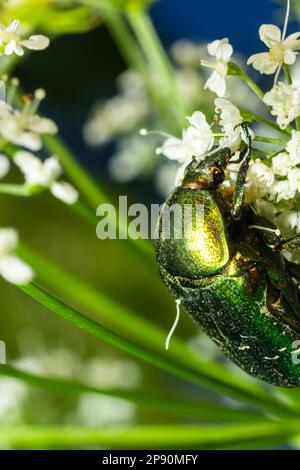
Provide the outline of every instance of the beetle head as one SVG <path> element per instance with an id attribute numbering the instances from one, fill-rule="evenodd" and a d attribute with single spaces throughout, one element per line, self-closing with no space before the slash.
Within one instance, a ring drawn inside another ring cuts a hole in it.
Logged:
<path id="1" fill-rule="evenodd" d="M 216 151 L 206 157 L 205 159 L 200 161 L 195 158 L 192 161 L 186 168 L 182 184 L 182 186 L 191 189 L 198 189 L 213 190 L 218 188 L 225 178 L 225 170 L 231 157 L 231 153 L 229 148 L 224 148 Z"/>

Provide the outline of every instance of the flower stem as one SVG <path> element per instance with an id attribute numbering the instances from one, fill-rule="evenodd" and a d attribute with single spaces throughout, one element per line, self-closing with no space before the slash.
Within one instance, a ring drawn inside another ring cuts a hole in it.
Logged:
<path id="1" fill-rule="evenodd" d="M 268 143 L 276 145 L 286 146 L 287 142 L 287 141 L 279 139 L 272 138 L 259 136 L 255 136 L 255 141 L 260 142 Z"/>
<path id="2" fill-rule="evenodd" d="M 8 184 L 0 183 L 0 193 L 5 194 L 16 196 L 25 197 L 27 197 L 31 195 L 31 193 L 27 186 L 23 185 L 12 184 Z"/>
<path id="3" fill-rule="evenodd" d="M 288 129 L 282 129 L 275 123 L 271 121 L 264 117 L 258 115 L 247 110 L 241 110 L 241 113 L 245 120 L 249 120 L 250 122 L 255 121 L 260 122 L 268 126 L 285 135 L 286 136 L 290 137 L 291 133 Z"/>
<path id="4" fill-rule="evenodd" d="M 264 94 L 264 93 L 252 79 L 236 64 L 232 62 L 231 61 L 228 65 L 228 75 L 237 76 L 238 76 L 243 79 L 248 86 L 257 96 L 261 101 L 265 104 L 263 100 Z"/>
<path id="5" fill-rule="evenodd" d="M 159 39 L 148 14 L 140 8 L 133 8 L 128 9 L 127 16 L 133 30 L 147 58 L 153 73 L 158 73 L 161 82 L 160 87 L 165 99 L 168 103 L 169 108 L 173 113 L 175 120 L 178 124 L 178 130 L 181 131 L 186 113 L 185 105 L 176 87 L 173 68 L 165 51 Z"/>
<path id="6" fill-rule="evenodd" d="M 60 378 L 48 377 L 34 374 L 6 365 L 0 367 L 0 376 L 10 377 L 23 382 L 29 385 L 35 386 L 46 390 L 71 394 L 78 394 L 89 393 L 123 399 L 142 407 L 149 408 L 154 410 L 181 416 L 189 416 L 196 417 L 210 421 L 244 422 L 269 420 L 265 418 L 258 412 L 242 410 L 216 404 L 201 400 L 188 400 L 171 396 L 166 397 L 162 396 L 134 390 L 103 388 L 96 387 L 79 382 Z"/>
<path id="7" fill-rule="evenodd" d="M 284 65 L 282 66 L 288 83 L 290 85 L 292 85 L 292 78 L 289 68 L 286 64 L 282 64 Z"/>
<path id="8" fill-rule="evenodd" d="M 18 286 L 22 291 L 56 314 L 99 339 L 116 348 L 130 355 L 179 378 L 201 385 L 212 387 L 220 392 L 227 393 L 236 398 L 266 409 L 275 413 L 279 416 L 295 416 L 299 417 L 299 412 L 291 409 L 270 395 L 262 391 L 255 395 L 241 389 L 221 382 L 216 383 L 208 374 L 201 374 L 192 366 L 185 365 L 183 362 L 176 361 L 172 358 L 166 352 L 159 354 L 149 350 L 117 334 L 65 304 L 48 292 L 34 283 L 31 283 L 25 286 Z"/>
<path id="9" fill-rule="evenodd" d="M 141 342 L 160 352 L 163 350 L 167 332 L 159 326 L 133 311 L 128 309 L 65 271 L 58 266 L 31 249 L 22 243 L 19 246 L 17 251 L 21 258 L 25 260 L 34 270 L 37 276 L 38 280 L 57 292 L 86 309 L 91 313 L 95 313 L 108 325 L 127 335 L 132 338 Z M 187 345 L 179 339 L 175 337 L 172 341 L 172 345 L 167 355 L 188 365 L 192 364 L 199 374 L 209 375 L 213 381 L 225 383 L 226 382 L 228 386 L 238 388 L 254 394 L 260 393 L 260 389 L 254 386 L 252 382 L 238 379 L 235 374 L 232 374 L 214 361 L 209 360 L 206 358 L 202 360 L 199 355 L 190 350 Z"/>
<path id="10" fill-rule="evenodd" d="M 271 447 L 279 443 L 284 444 L 299 433 L 299 423 L 294 422 L 276 423 L 264 423 L 214 425 L 182 424 L 177 425 L 171 424 L 165 424 L 137 425 L 132 427 L 100 428 L 77 426 L 36 426 L 32 425 L 24 426 L 1 426 L 0 439 L 1 446 L 8 444 L 14 448 L 19 449 L 80 448 L 84 447 L 116 449 L 222 449 L 230 449 L 235 448 L 239 445 L 241 449 L 248 448 L 253 449 L 253 440 L 259 449 L 266 443 Z"/>
<path id="11" fill-rule="evenodd" d="M 284 63 L 283 68 L 288 84 L 291 85 L 292 85 L 293 82 L 289 67 L 285 64 Z M 295 119 L 296 128 L 299 132 L 300 130 L 300 116 L 299 116 Z"/>

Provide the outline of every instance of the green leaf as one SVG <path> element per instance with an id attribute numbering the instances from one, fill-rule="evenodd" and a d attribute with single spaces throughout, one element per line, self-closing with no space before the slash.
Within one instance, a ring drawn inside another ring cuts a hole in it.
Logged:
<path id="1" fill-rule="evenodd" d="M 252 441 L 259 445 L 260 441 L 276 438 L 277 442 L 285 443 L 298 433 L 299 424 L 263 423 L 261 424 L 216 426 L 182 425 L 153 425 L 102 429 L 88 428 L 80 426 L 57 427 L 53 426 L 30 426 L 14 427 L 2 426 L 0 430 L 0 445 L 9 445 L 15 448 L 49 448 L 54 447 L 63 448 L 70 447 L 81 448 L 87 446 L 94 446 L 112 449 L 186 449 L 235 448 L 239 444 L 243 446 Z"/>
<path id="2" fill-rule="evenodd" d="M 247 391 L 247 387 L 236 387 L 220 380 L 216 380 L 207 372 L 199 372 L 191 365 L 190 367 L 182 362 L 173 360 L 167 352 L 159 354 L 149 350 L 117 334 L 91 319 L 78 312 L 74 309 L 68 306 L 40 287 L 33 283 L 25 286 L 20 286 L 20 289 L 50 310 L 65 319 L 99 339 L 120 350 L 155 367 L 165 371 L 182 379 L 213 388 L 217 391 L 229 394 L 235 398 L 252 404 L 266 410 L 274 412 L 277 416 L 300 416 L 299 412 L 297 413 L 281 402 L 267 393 L 259 389 L 254 393 Z"/>
<path id="3" fill-rule="evenodd" d="M 23 30 L 27 32 L 34 30 L 57 35 L 60 34 L 85 32 L 97 26 L 101 21 L 101 16 L 95 12 L 95 9 L 84 6 L 79 6 L 71 2 L 67 3 L 60 0 L 24 0 L 20 3 L 16 2 L 1 2 L 0 9 L 1 20 L 5 25 L 16 18 L 20 21 Z"/>
<path id="4" fill-rule="evenodd" d="M 100 388 L 69 380 L 52 377 L 51 378 L 29 373 L 25 371 L 11 367 L 7 365 L 0 366 L 0 376 L 10 377 L 24 382 L 30 385 L 54 392 L 61 392 L 71 394 L 76 394 L 89 393 L 119 398 L 129 401 L 139 406 L 165 413 L 189 417 L 199 418 L 206 421 L 227 421 L 232 423 L 237 422 L 242 422 L 263 421 L 264 417 L 260 413 L 251 411 L 223 406 L 205 401 L 188 400 L 171 396 L 166 396 L 156 395 L 134 390 L 114 389 Z"/>

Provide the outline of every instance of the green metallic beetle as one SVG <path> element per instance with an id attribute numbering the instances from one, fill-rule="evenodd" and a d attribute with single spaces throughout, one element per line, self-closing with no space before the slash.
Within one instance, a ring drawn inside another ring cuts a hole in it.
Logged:
<path id="1" fill-rule="evenodd" d="M 158 235 L 155 246 L 157 260 L 163 281 L 202 329 L 220 348 L 228 356 L 246 372 L 271 384 L 288 387 L 300 386 L 300 365 L 297 359 L 300 349 L 300 267 L 286 261 L 282 254 L 283 249 L 300 248 L 300 236 L 286 241 L 281 239 L 268 221 L 256 216 L 252 210 L 243 204 L 247 171 L 249 166 L 251 150 L 251 140 L 247 123 L 242 123 L 245 138 L 240 145 L 239 169 L 231 207 L 224 199 L 219 188 L 225 177 L 225 171 L 233 156 L 228 147 L 214 151 L 201 161 L 195 159 L 187 166 L 182 184 L 171 193 L 161 211 L 158 223 Z M 174 219 L 170 219 L 170 237 L 165 232 L 164 216 L 175 203 L 182 207 L 187 204 L 191 205 L 193 214 L 182 238 L 174 237 Z M 203 220 L 195 217 L 199 205 L 203 208 L 204 214 Z"/>

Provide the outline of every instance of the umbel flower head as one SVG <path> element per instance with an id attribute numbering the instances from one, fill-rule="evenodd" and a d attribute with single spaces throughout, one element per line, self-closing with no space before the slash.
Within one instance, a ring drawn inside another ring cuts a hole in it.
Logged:
<path id="1" fill-rule="evenodd" d="M 11 228 L 0 228 L 0 275 L 7 281 L 11 283 L 19 285 L 23 285 L 27 284 L 32 281 L 34 274 L 30 266 L 23 262 L 19 257 L 15 255 L 15 251 L 18 245 L 19 241 L 18 235 L 15 229 Z"/>
<path id="2" fill-rule="evenodd" d="M 22 34 L 18 20 L 14 20 L 6 27 L 0 22 L 0 55 L 6 55 L 8 56 L 14 53 L 19 56 L 24 56 L 24 47 L 33 50 L 43 50 L 47 48 L 50 42 L 46 36 L 42 35 L 33 35 L 28 38 L 30 39 L 22 39 Z"/>
<path id="3" fill-rule="evenodd" d="M 264 42 L 270 51 L 252 55 L 248 60 L 247 64 L 252 64 L 254 68 L 264 74 L 272 74 L 276 73 L 275 82 L 276 82 L 283 64 L 292 65 L 296 62 L 297 51 L 300 50 L 300 32 L 294 33 L 287 37 L 286 36 L 289 16 L 290 8 L 290 1 L 288 0 L 287 5 L 287 13 L 282 34 L 278 26 L 271 24 L 263 24 L 259 30 L 260 39 Z"/>
<path id="4" fill-rule="evenodd" d="M 207 46 L 209 54 L 214 57 L 215 57 L 215 61 L 210 62 L 203 60 L 201 61 L 201 65 L 211 68 L 214 70 L 212 74 L 205 84 L 205 89 L 208 89 L 216 93 L 220 97 L 224 97 L 226 94 L 226 78 L 228 67 L 228 62 L 230 61 L 233 51 L 233 49 L 229 42 L 228 38 L 225 38 L 221 40 L 216 40 L 211 43 Z"/>
<path id="5" fill-rule="evenodd" d="M 36 114 L 38 108 L 41 100 L 45 98 L 45 93 L 43 89 L 36 90 L 33 97 L 27 96 L 23 97 L 23 108 L 17 109 L 13 107 L 15 92 L 19 83 L 17 79 L 12 79 L 10 87 L 7 88 L 4 80 L 0 80 L 0 134 L 6 141 L 26 148 L 33 151 L 40 150 L 42 146 L 41 134 L 55 134 L 57 131 L 57 125 L 50 119 L 41 117 Z"/>
<path id="6" fill-rule="evenodd" d="M 48 158 L 43 162 L 41 160 L 30 153 L 25 151 L 20 151 L 15 154 L 14 159 L 15 164 L 20 168 L 25 178 L 25 182 L 29 189 L 35 187 L 49 188 L 53 195 L 68 205 L 74 204 L 78 198 L 78 191 L 70 184 L 63 181 L 57 181 L 63 171 L 57 158 L 55 156 Z"/>

